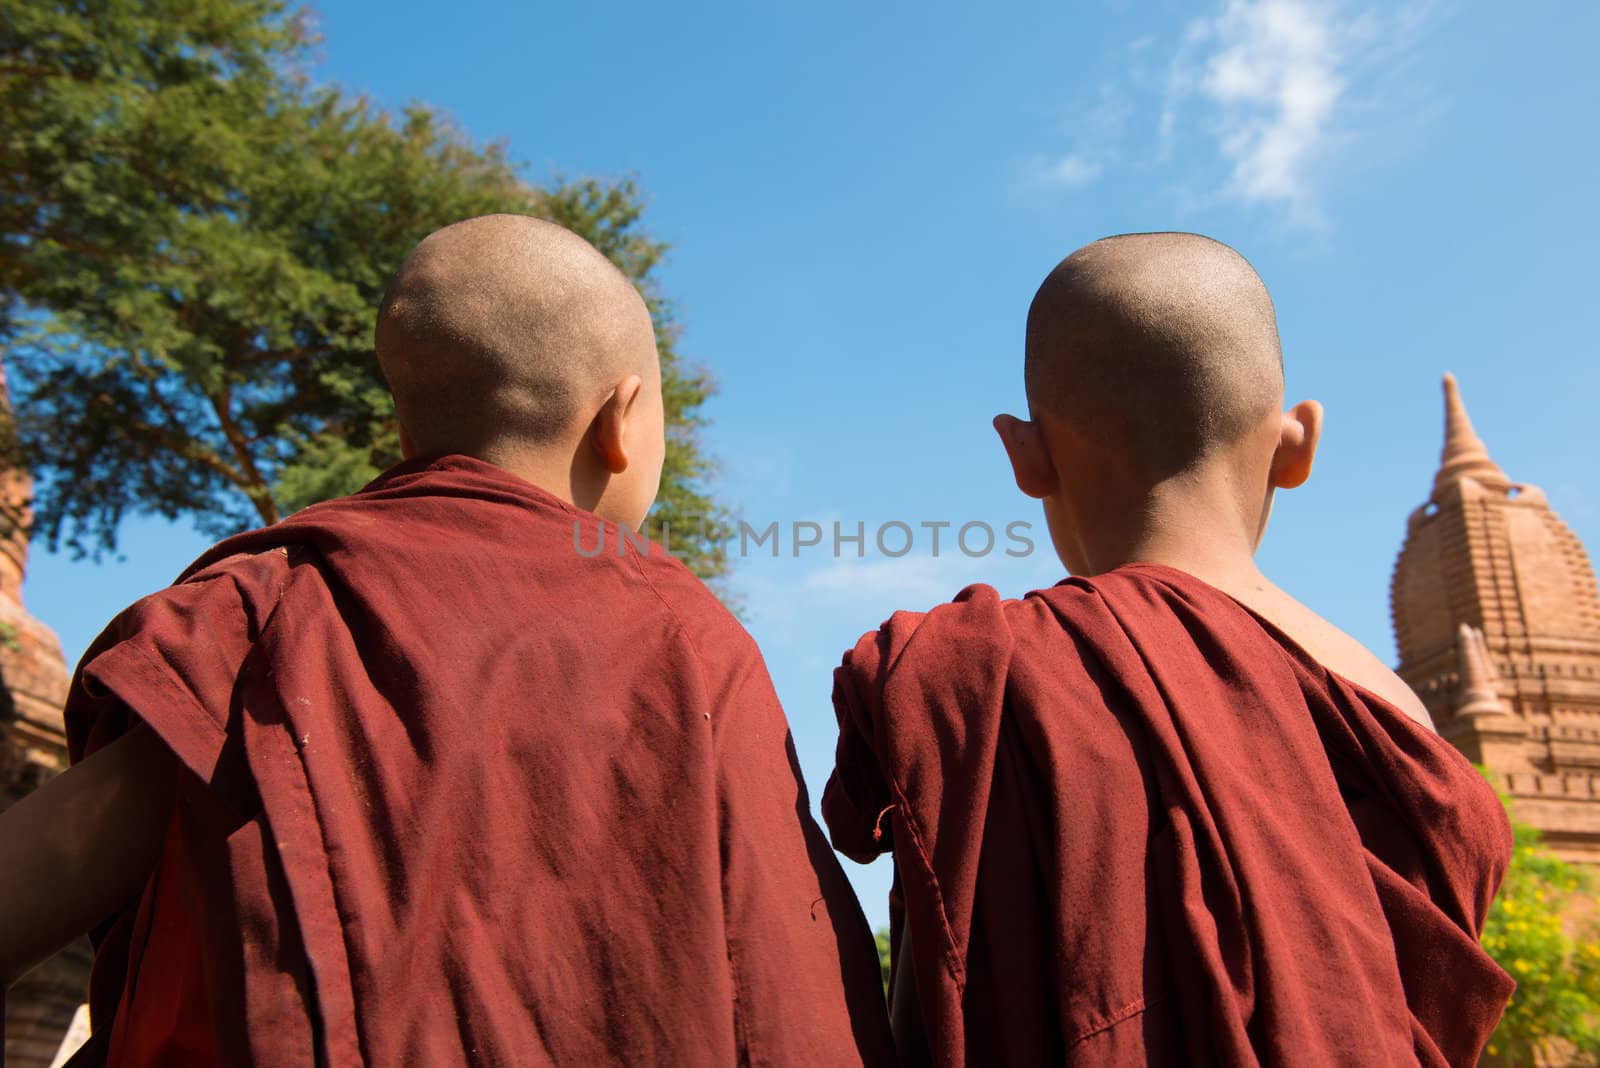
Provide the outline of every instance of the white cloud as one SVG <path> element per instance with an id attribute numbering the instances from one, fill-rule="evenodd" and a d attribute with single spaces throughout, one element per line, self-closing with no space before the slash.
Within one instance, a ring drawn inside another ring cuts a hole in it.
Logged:
<path id="1" fill-rule="evenodd" d="M 1198 68 L 1179 71 L 1181 86 L 1203 98 L 1215 109 L 1212 121 L 1220 152 L 1231 168 L 1225 191 L 1244 201 L 1281 204 L 1303 219 L 1316 212 L 1311 170 L 1326 145 L 1335 110 L 1348 86 L 1342 71 L 1344 28 L 1329 5 L 1308 0 L 1230 0 L 1217 18 L 1194 22 L 1186 38 L 1201 50 Z"/>
<path id="2" fill-rule="evenodd" d="M 1058 156 L 1036 156 L 1027 164 L 1027 178 L 1035 186 L 1057 189 L 1077 189 L 1087 186 L 1102 176 L 1109 165 L 1117 163 L 1117 143 L 1122 135 L 1123 127 L 1134 109 L 1125 91 L 1109 80 L 1100 84 L 1093 100 L 1073 109 L 1061 124 L 1061 132 L 1074 150 Z M 1134 48 L 1149 47 L 1147 38 L 1136 42 Z"/>
<path id="3" fill-rule="evenodd" d="M 1379 91 L 1401 66 L 1426 25 L 1433 5 L 1426 3 L 1399 3 L 1358 11 L 1333 0 L 1227 0 L 1218 14 L 1193 20 L 1186 27 L 1170 69 L 1166 104 L 1159 123 L 1163 158 L 1171 159 L 1184 127 L 1195 126 L 1208 135 L 1227 171 L 1220 193 L 1241 202 L 1284 208 L 1294 222 L 1321 223 L 1321 176 L 1334 164 L 1335 149 L 1346 147 L 1353 138 L 1351 115 L 1361 99 Z"/>
<path id="4" fill-rule="evenodd" d="M 808 590 L 843 593 L 877 602 L 885 598 L 902 599 L 921 608 L 947 600 L 972 579 L 968 576 L 977 571 L 965 558 L 943 553 L 938 559 L 928 555 L 864 560 L 848 557 L 836 560 L 809 573 L 803 582 Z"/>
<path id="5" fill-rule="evenodd" d="M 1075 152 L 1052 163 L 1045 165 L 1040 176 L 1043 181 L 1052 185 L 1068 188 L 1077 188 L 1087 185 L 1099 176 L 1102 170 L 1102 163 Z"/>

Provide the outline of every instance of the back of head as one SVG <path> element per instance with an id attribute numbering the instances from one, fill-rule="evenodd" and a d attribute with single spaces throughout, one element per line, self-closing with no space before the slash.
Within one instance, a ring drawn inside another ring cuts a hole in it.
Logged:
<path id="1" fill-rule="evenodd" d="M 1033 417 L 1058 420 L 1085 438 L 1124 456 L 1131 469 L 1154 482 L 1191 469 L 1219 447 L 1231 444 L 1281 404 L 1283 392 L 1282 356 L 1272 303 L 1264 285 L 1248 262 L 1230 247 L 1193 233 L 1149 233 L 1109 237 L 1079 249 L 1060 263 L 1040 287 L 1029 310 L 1026 345 L 1026 385 Z"/>
<path id="2" fill-rule="evenodd" d="M 638 373 L 650 382 L 660 377 L 649 310 L 627 278 L 587 241 L 556 225 L 527 216 L 500 214 L 468 219 L 433 232 L 407 257 L 386 291 L 377 320 L 376 349 L 381 369 L 395 399 L 400 422 L 416 453 L 461 452 L 472 454 L 506 446 L 536 447 L 558 442 L 582 429 L 579 419 L 625 373 Z"/>

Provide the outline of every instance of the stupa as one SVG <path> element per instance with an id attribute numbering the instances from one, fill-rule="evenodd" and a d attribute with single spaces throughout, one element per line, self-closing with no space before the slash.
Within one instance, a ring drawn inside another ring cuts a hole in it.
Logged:
<path id="1" fill-rule="evenodd" d="M 1445 375 L 1445 446 L 1429 499 L 1411 514 L 1391 585 L 1391 604 L 1402 677 L 1423 698 L 1442 735 L 1490 772 L 1512 800 L 1517 816 L 1538 829 L 1551 850 L 1566 859 L 1600 865 L 1600 594 L 1588 553 L 1537 486 L 1513 481 L 1492 459 L 1471 424 L 1454 377 Z"/>

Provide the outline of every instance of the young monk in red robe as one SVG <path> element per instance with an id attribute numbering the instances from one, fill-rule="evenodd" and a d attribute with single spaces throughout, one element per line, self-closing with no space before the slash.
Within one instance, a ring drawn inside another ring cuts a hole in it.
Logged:
<path id="1" fill-rule="evenodd" d="M 1047 277 L 1030 309 L 1025 350 L 1029 417 L 995 420 L 1021 490 L 1042 500 L 1055 549 L 1074 578 L 1011 602 L 981 584 L 927 613 L 898 613 L 849 651 L 834 680 L 841 735 L 823 810 L 837 848 L 863 863 L 892 848 L 895 863 L 893 1019 L 904 1063 L 950 1065 L 1474 1065 L 1513 988 L 1476 941 L 1511 850 L 1507 819 L 1491 789 L 1432 728 L 1420 700 L 1371 653 L 1273 585 L 1253 563 L 1276 489 L 1299 486 L 1309 475 L 1324 413 L 1313 401 L 1282 411 L 1281 352 L 1270 298 L 1253 269 L 1230 248 L 1191 234 L 1147 234 L 1105 239 L 1072 254 Z"/>
<path id="2" fill-rule="evenodd" d="M 636 291 L 598 251 L 565 230 L 530 218 L 491 215 L 445 228 L 421 243 L 392 282 L 378 318 L 377 347 L 411 458 L 359 492 L 216 546 L 170 587 L 123 613 L 84 656 L 65 712 L 75 767 L 6 813 L 0 824 L 0 978 L 8 980 L 76 932 L 99 925 L 91 1004 L 96 1048 L 117 1065 L 839 1065 L 892 1060 L 875 950 L 857 904 L 809 811 L 783 715 L 756 647 L 730 614 L 679 562 L 618 536 L 640 525 L 656 494 L 664 453 L 662 384 L 649 313 Z"/>

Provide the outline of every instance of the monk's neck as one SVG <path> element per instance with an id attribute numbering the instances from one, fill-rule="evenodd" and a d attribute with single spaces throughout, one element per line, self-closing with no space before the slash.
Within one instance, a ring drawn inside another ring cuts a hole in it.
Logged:
<path id="1" fill-rule="evenodd" d="M 595 487 L 596 482 L 604 483 L 589 469 L 594 465 L 581 463 L 574 457 L 575 449 L 554 448 L 546 450 L 521 448 L 510 445 L 492 444 L 474 451 L 472 455 L 496 466 L 569 504 L 591 511 L 601 495 Z"/>
<path id="2" fill-rule="evenodd" d="M 1253 559 L 1261 520 L 1241 506 L 1238 489 L 1220 480 L 1197 481 L 1162 484 L 1121 508 L 1106 508 L 1102 513 L 1129 517 L 1125 523 L 1104 522 L 1084 532 L 1083 551 L 1092 573 L 1102 573 L 1130 563 L 1158 564 L 1180 570 L 1237 596 L 1248 590 L 1259 590 L 1269 585 Z"/>

